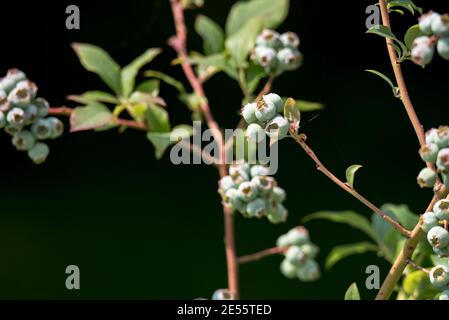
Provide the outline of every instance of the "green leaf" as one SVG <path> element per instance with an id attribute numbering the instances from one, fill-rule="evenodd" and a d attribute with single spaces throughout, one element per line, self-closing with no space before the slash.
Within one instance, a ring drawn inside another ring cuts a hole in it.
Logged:
<path id="1" fill-rule="evenodd" d="M 159 79 L 166 83 L 167 84 L 175 88 L 181 93 L 185 93 L 186 91 L 184 85 L 179 81 L 161 72 L 152 70 L 147 70 L 149 71 L 145 71 L 144 75 L 147 77 Z"/>
<path id="2" fill-rule="evenodd" d="M 285 103 L 284 106 L 284 116 L 289 123 L 290 125 L 290 131 L 294 133 L 296 133 L 299 128 L 301 116 L 300 112 L 296 106 L 296 101 L 292 98 L 288 98 Z"/>
<path id="3" fill-rule="evenodd" d="M 410 11 L 413 15 L 415 14 L 415 10 L 421 14 L 422 14 L 423 10 L 419 7 L 414 4 L 413 1 L 409 0 L 391 0 L 387 2 L 387 7 L 390 12 L 393 11 L 397 11 L 396 7 L 401 7 L 406 9 Z"/>
<path id="4" fill-rule="evenodd" d="M 205 56 L 196 56 L 190 58 L 193 63 L 197 65 L 200 69 L 199 73 L 202 77 L 207 79 L 217 72 L 224 71 L 227 75 L 233 79 L 238 79 L 238 74 L 236 70 L 231 66 L 229 62 L 229 58 L 223 53 L 218 53 L 213 55 Z"/>
<path id="5" fill-rule="evenodd" d="M 378 76 L 384 80 L 389 84 L 393 91 L 394 96 L 396 97 L 400 97 L 400 92 L 398 87 L 394 85 L 392 81 L 386 76 L 380 72 L 375 70 L 364 70 L 367 72 L 374 74 Z"/>
<path id="6" fill-rule="evenodd" d="M 134 103 L 144 103 L 148 105 L 153 104 L 159 105 L 162 106 L 166 106 L 166 105 L 165 101 L 161 98 L 157 96 L 156 97 L 150 94 L 142 92 L 136 91 L 129 97 L 129 102 Z"/>
<path id="7" fill-rule="evenodd" d="M 119 100 L 114 96 L 106 92 L 100 91 L 89 91 L 79 95 L 71 95 L 67 97 L 67 99 L 73 101 L 84 104 L 88 104 L 94 102 L 100 102 L 114 104 L 118 104 Z"/>
<path id="8" fill-rule="evenodd" d="M 149 127 L 152 132 L 170 132 L 170 124 L 168 115 L 167 111 L 163 108 L 155 105 L 149 105 L 145 113 L 147 122 Z"/>
<path id="9" fill-rule="evenodd" d="M 405 35 L 404 42 L 408 49 L 411 49 L 412 47 L 413 41 L 418 37 L 426 35 L 425 33 L 421 31 L 418 24 L 416 24 L 408 29 Z"/>
<path id="10" fill-rule="evenodd" d="M 244 24 L 255 17 L 261 18 L 263 20 L 265 28 L 275 29 L 284 21 L 288 14 L 289 8 L 289 0 L 252 0 L 250 1 L 239 1 L 233 5 L 229 13 L 226 24 L 226 32 L 228 36 L 237 32 L 242 29 Z"/>
<path id="11" fill-rule="evenodd" d="M 396 37 L 392 32 L 389 27 L 382 25 L 377 25 L 372 27 L 367 31 L 365 32 L 369 33 L 376 34 L 382 37 L 387 38 L 396 39 Z"/>
<path id="12" fill-rule="evenodd" d="M 352 188 L 353 188 L 354 180 L 355 173 L 363 166 L 359 165 L 351 165 L 351 166 L 347 168 L 346 172 L 346 176 L 347 184 Z"/>
<path id="13" fill-rule="evenodd" d="M 146 51 L 123 69 L 121 73 L 121 79 L 123 91 L 123 96 L 128 97 L 134 89 L 136 76 L 141 68 L 153 60 L 161 51 L 160 49 L 156 48 L 151 48 Z"/>
<path id="14" fill-rule="evenodd" d="M 332 249 L 327 258 L 325 264 L 325 268 L 328 270 L 334 266 L 337 262 L 351 255 L 365 253 L 371 251 L 379 251 L 378 246 L 370 242 L 361 242 L 345 245 L 337 246 Z"/>
<path id="15" fill-rule="evenodd" d="M 147 137 L 152 143 L 155 148 L 155 154 L 157 159 L 160 159 L 163 155 L 166 149 L 171 145 L 178 142 L 181 139 L 187 138 L 193 134 L 193 127 L 186 125 L 180 125 L 173 128 L 172 132 L 148 132 Z"/>
<path id="16" fill-rule="evenodd" d="M 183 103 L 187 105 L 190 110 L 194 112 L 201 111 L 200 109 L 201 105 L 207 101 L 208 100 L 204 97 L 200 97 L 194 93 L 187 93 L 179 95 L 179 98 Z"/>
<path id="17" fill-rule="evenodd" d="M 301 100 L 296 100 L 296 106 L 300 112 L 307 112 L 319 110 L 324 109 L 324 105 L 320 103 Z"/>
<path id="18" fill-rule="evenodd" d="M 72 47 L 78 56 L 79 60 L 86 70 L 96 73 L 117 95 L 121 95 L 122 91 L 120 70 L 120 66 L 114 61 L 106 51 L 94 45 L 81 43 L 73 43 Z"/>
<path id="19" fill-rule="evenodd" d="M 224 33 L 222 29 L 219 25 L 209 18 L 203 15 L 198 15 L 195 21 L 195 29 L 197 33 L 201 36 L 203 40 L 204 52 L 208 55 L 218 53 L 224 51 Z"/>
<path id="20" fill-rule="evenodd" d="M 414 271 L 410 273 L 404 278 L 403 285 L 404 292 L 409 295 L 413 298 L 422 300 L 423 299 L 430 299 L 438 293 L 438 290 L 433 287 L 430 283 L 428 274 L 422 271 L 418 270 L 419 271 Z"/>
<path id="21" fill-rule="evenodd" d="M 141 83 L 137 86 L 136 91 L 141 92 L 147 93 L 152 95 L 153 96 L 159 96 L 160 82 L 158 79 L 150 79 L 152 80 L 147 80 Z"/>
<path id="22" fill-rule="evenodd" d="M 250 19 L 243 25 L 241 29 L 231 35 L 226 39 L 225 46 L 226 48 L 237 64 L 239 66 L 244 66 L 244 64 L 250 51 L 254 47 L 257 37 L 261 32 L 263 28 L 264 22 L 262 18 L 256 16 L 255 18 Z"/>
<path id="23" fill-rule="evenodd" d="M 368 219 L 361 215 L 355 212 L 351 211 L 331 212 L 333 211 L 319 211 L 306 216 L 302 220 L 303 223 L 307 222 L 314 219 L 321 219 L 328 220 L 333 222 L 346 224 L 354 228 L 358 229 L 362 231 L 373 239 L 377 242 L 378 238 L 376 233 L 372 227 Z"/>
<path id="24" fill-rule="evenodd" d="M 101 128 L 111 124 L 113 119 L 113 116 L 111 112 L 104 104 L 94 102 L 82 107 L 78 107 L 74 109 L 70 117 L 71 132 L 74 132 Z"/>
<path id="25" fill-rule="evenodd" d="M 358 288 L 356 283 L 352 283 L 346 291 L 344 300 L 360 300 L 360 296 Z"/>

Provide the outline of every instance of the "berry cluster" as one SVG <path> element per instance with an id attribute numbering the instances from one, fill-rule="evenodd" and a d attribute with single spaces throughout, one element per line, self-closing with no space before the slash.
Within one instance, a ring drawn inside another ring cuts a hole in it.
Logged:
<path id="1" fill-rule="evenodd" d="M 62 135 L 64 128 L 63 123 L 58 119 L 54 117 L 47 117 L 49 109 L 49 104 L 44 98 L 36 97 L 38 88 L 35 83 L 29 81 L 24 73 L 17 69 L 10 69 L 4 78 L 0 79 L 0 128 L 4 128 L 5 132 L 12 135 L 12 144 L 20 151 L 27 151 L 29 156 L 34 163 L 39 164 L 43 163 L 46 159 L 49 153 L 49 147 L 41 141 L 47 139 L 54 139 Z"/>
<path id="2" fill-rule="evenodd" d="M 286 193 L 282 188 L 278 187 L 275 179 L 269 175 L 269 169 L 261 165 L 250 165 L 246 163 L 234 164 L 229 167 L 229 175 L 222 178 L 219 182 L 219 190 L 224 206 L 240 212 L 243 216 L 251 218 L 255 217 L 260 218 L 266 216 L 270 222 L 275 223 L 285 222 L 288 216 L 288 212 L 282 203 L 286 197 Z"/>
<path id="3" fill-rule="evenodd" d="M 440 173 L 442 180 L 446 187 L 449 187 L 449 126 L 441 126 L 438 128 L 431 128 L 426 134 L 426 144 L 419 151 L 420 156 L 424 161 L 436 164 L 437 171 L 427 168 L 422 169 L 418 175 L 417 181 L 421 188 L 432 188 L 435 184 Z"/>
<path id="4" fill-rule="evenodd" d="M 271 139 L 280 140 L 286 137 L 289 131 L 289 122 L 280 114 L 283 112 L 284 104 L 282 99 L 279 95 L 272 93 L 269 94 L 265 95 L 259 100 L 255 102 L 247 104 L 243 107 L 241 113 L 244 119 L 248 124 L 246 132 L 246 136 L 249 141 L 256 142 L 262 142 L 267 134 Z"/>
<path id="5" fill-rule="evenodd" d="M 263 67 L 266 73 L 270 75 L 279 75 L 284 71 L 290 71 L 299 68 L 302 64 L 303 60 L 303 56 L 298 49 L 300 42 L 299 36 L 292 32 L 288 32 L 281 34 L 273 30 L 266 29 L 257 37 L 256 46 L 252 51 L 251 58 L 255 63 Z"/>
<path id="6" fill-rule="evenodd" d="M 449 60 L 449 14 L 441 15 L 435 12 L 431 11 L 419 17 L 419 29 L 428 36 L 417 37 L 413 42 L 411 54 L 412 59 L 415 63 L 424 67 L 432 61 L 435 50 L 435 43 L 436 45 L 437 51 L 442 58 Z"/>
<path id="7" fill-rule="evenodd" d="M 320 276 L 320 269 L 318 263 L 314 260 L 320 250 L 317 246 L 310 242 L 309 233 L 304 227 L 296 227 L 285 234 L 280 236 L 277 241 L 277 247 L 286 248 L 285 257 L 280 266 L 281 273 L 288 278 L 292 279 L 295 278 L 305 282 L 317 280 Z"/>

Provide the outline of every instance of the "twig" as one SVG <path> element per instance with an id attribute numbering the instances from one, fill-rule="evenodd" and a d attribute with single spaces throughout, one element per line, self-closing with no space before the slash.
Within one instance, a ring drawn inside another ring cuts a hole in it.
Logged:
<path id="1" fill-rule="evenodd" d="M 386 221 L 390 223 L 393 227 L 406 237 L 410 237 L 410 231 L 407 230 L 397 222 L 390 217 L 383 211 L 377 207 L 346 183 L 343 182 L 339 179 L 333 174 L 324 166 L 311 148 L 305 142 L 306 136 L 300 133 L 295 139 L 300 146 L 301 146 L 311 159 L 316 163 L 317 169 L 325 175 L 332 181 L 344 190 L 346 191 L 361 202 Z"/>
<path id="2" fill-rule="evenodd" d="M 286 248 L 282 247 L 272 247 L 274 248 L 269 248 L 255 253 L 243 256 L 237 258 L 238 264 L 242 264 L 259 260 L 268 256 L 279 254 L 284 254 L 286 250 Z"/>
<path id="3" fill-rule="evenodd" d="M 431 272 L 427 269 L 419 265 L 410 259 L 407 259 L 406 262 L 410 265 L 417 270 L 422 271 L 426 273 L 430 273 Z"/>

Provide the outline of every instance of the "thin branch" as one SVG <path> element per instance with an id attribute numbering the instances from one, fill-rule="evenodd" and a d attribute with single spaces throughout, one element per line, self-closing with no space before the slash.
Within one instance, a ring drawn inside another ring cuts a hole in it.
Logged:
<path id="1" fill-rule="evenodd" d="M 311 159 L 316 163 L 317 169 L 325 175 L 332 181 L 344 190 L 360 201 L 383 219 L 388 222 L 397 230 L 406 237 L 410 237 L 410 231 L 407 230 L 397 222 L 387 215 L 387 214 L 364 197 L 346 183 L 343 182 L 339 179 L 333 174 L 324 166 L 311 148 L 306 144 L 305 139 L 306 139 L 305 135 L 301 134 L 296 137 L 297 143 L 301 146 Z"/>
<path id="2" fill-rule="evenodd" d="M 426 273 L 430 273 L 431 272 L 427 269 L 419 265 L 410 259 L 407 259 L 406 262 L 410 265 L 417 270 L 422 271 Z"/>
<path id="3" fill-rule="evenodd" d="M 282 247 L 272 247 L 274 248 L 269 248 L 255 253 L 243 256 L 237 258 L 238 264 L 242 264 L 259 260 L 272 255 L 283 254 L 286 252 L 286 248 Z"/>

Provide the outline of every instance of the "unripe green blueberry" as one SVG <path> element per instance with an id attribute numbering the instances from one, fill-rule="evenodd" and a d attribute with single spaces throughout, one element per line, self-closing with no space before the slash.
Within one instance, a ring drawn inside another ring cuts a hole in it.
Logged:
<path id="1" fill-rule="evenodd" d="M 51 127 L 51 123 L 46 119 L 39 119 L 33 123 L 31 127 L 31 131 L 38 140 L 44 140 L 50 138 L 52 129 Z"/>
<path id="2" fill-rule="evenodd" d="M 48 115 L 49 109 L 49 105 L 48 101 L 43 98 L 37 97 L 39 98 L 34 99 L 32 103 L 37 107 L 38 111 L 38 117 L 41 118 L 45 117 Z"/>
<path id="3" fill-rule="evenodd" d="M 286 47 L 296 48 L 299 46 L 300 42 L 300 40 L 297 34 L 293 32 L 286 32 L 280 35 L 280 40 L 283 46 Z"/>
<path id="4" fill-rule="evenodd" d="M 268 100 L 268 104 L 264 99 L 260 99 L 257 103 L 255 114 L 258 120 L 262 122 L 266 122 L 269 121 L 275 117 L 276 113 L 276 105 Z"/>
<path id="5" fill-rule="evenodd" d="M 10 103 L 8 102 L 7 95 L 4 90 L 0 90 L 0 111 L 5 112 L 10 108 Z"/>
<path id="6" fill-rule="evenodd" d="M 439 148 L 436 144 L 432 143 L 428 144 L 427 144 L 420 148 L 419 153 L 423 161 L 428 162 L 434 163 L 436 162 L 439 150 Z"/>
<path id="7" fill-rule="evenodd" d="M 239 170 L 237 171 L 236 171 L 231 174 L 230 174 L 236 185 L 240 185 L 242 182 L 249 181 L 250 179 L 249 174 L 244 170 Z"/>
<path id="8" fill-rule="evenodd" d="M 34 147 L 29 150 L 28 151 L 28 155 L 31 160 L 36 164 L 42 164 L 47 158 L 49 154 L 49 148 L 46 143 L 39 142 L 34 145 Z"/>
<path id="9" fill-rule="evenodd" d="M 443 15 L 435 16 L 432 20 L 431 25 L 431 29 L 433 34 L 439 37 L 444 37 L 449 36 L 449 17 L 448 13 Z"/>
<path id="10" fill-rule="evenodd" d="M 428 231 L 427 235 L 427 239 L 430 245 L 437 248 L 443 248 L 449 245 L 449 232 L 443 228 L 439 226 L 435 226 Z"/>
<path id="11" fill-rule="evenodd" d="M 11 80 L 15 82 L 13 83 L 17 83 L 21 81 L 26 80 L 26 74 L 20 70 L 15 68 L 14 69 L 10 69 L 7 71 L 6 78 L 10 79 Z"/>
<path id="12" fill-rule="evenodd" d="M 23 127 L 23 126 L 25 122 L 25 114 L 24 110 L 19 108 L 15 107 L 8 112 L 7 116 L 7 120 L 8 124 L 14 127 L 19 128 Z"/>
<path id="13" fill-rule="evenodd" d="M 233 299 L 232 295 L 228 289 L 219 289 L 215 291 L 212 296 L 212 300 L 233 300 Z"/>
<path id="14" fill-rule="evenodd" d="M 319 248 L 315 244 L 309 243 L 307 243 L 301 246 L 301 247 L 306 257 L 306 259 L 315 259 L 319 252 Z"/>
<path id="15" fill-rule="evenodd" d="M 267 123 L 265 130 L 266 134 L 272 139 L 276 140 L 280 140 L 286 137 L 288 133 L 290 126 L 287 120 L 282 116 L 278 115 L 279 116 L 275 116 L 272 120 Z"/>
<path id="16" fill-rule="evenodd" d="M 25 125 L 28 125 L 33 123 L 38 117 L 38 111 L 36 106 L 32 104 L 31 104 L 27 106 L 23 108 L 23 109 L 25 113 Z"/>
<path id="17" fill-rule="evenodd" d="M 412 47 L 411 54 L 412 61 L 416 64 L 422 66 L 420 67 L 424 67 L 427 65 L 432 61 L 434 55 L 435 49 L 434 51 L 434 46 L 429 44 L 418 44 L 418 40 L 422 40 L 423 37 L 419 37 L 415 39 L 415 40 Z M 427 38 L 429 37 L 424 37 Z"/>
<path id="18" fill-rule="evenodd" d="M 426 34 L 431 34 L 432 32 L 431 26 L 434 18 L 439 17 L 439 14 L 435 12 L 431 11 L 427 13 L 422 15 L 419 18 L 419 27 L 422 32 Z"/>
<path id="19" fill-rule="evenodd" d="M 437 173 L 432 169 L 428 168 L 423 168 L 418 175 L 417 180 L 418 185 L 422 188 L 431 188 L 435 185 L 437 177 Z"/>
<path id="20" fill-rule="evenodd" d="M 268 195 L 272 190 L 276 183 L 273 177 L 267 176 L 257 176 L 253 178 L 252 177 L 251 181 L 257 188 L 259 192 L 259 194 L 264 195 Z"/>
<path id="21" fill-rule="evenodd" d="M 9 124 L 8 123 L 4 129 L 6 133 L 12 136 L 16 134 L 22 130 L 22 128 L 21 127 L 17 127 Z"/>
<path id="22" fill-rule="evenodd" d="M 441 292 L 439 296 L 439 300 L 449 300 L 449 290 L 445 290 Z"/>
<path id="23" fill-rule="evenodd" d="M 258 124 L 256 123 L 252 123 L 248 125 L 245 135 L 248 140 L 248 141 L 255 142 L 260 142 L 264 140 L 266 136 L 264 129 Z"/>
<path id="24" fill-rule="evenodd" d="M 286 193 L 285 190 L 280 187 L 276 186 L 275 186 L 272 191 L 272 198 L 277 202 L 281 203 L 281 202 L 285 201 L 286 197 Z"/>
<path id="25" fill-rule="evenodd" d="M 242 113 L 241 111 L 242 116 L 247 123 L 249 124 L 258 122 L 258 120 L 256 117 L 255 112 L 257 105 L 256 103 L 247 103 L 242 109 Z"/>
<path id="26" fill-rule="evenodd" d="M 423 223 L 421 226 L 422 230 L 425 232 L 427 232 L 432 228 L 436 226 L 439 226 L 439 220 L 437 216 L 434 212 L 427 212 L 423 214 L 422 219 Z"/>
<path id="27" fill-rule="evenodd" d="M 434 204 L 433 210 L 436 216 L 439 220 L 449 220 L 449 200 L 447 199 L 441 199 Z"/>
<path id="28" fill-rule="evenodd" d="M 434 287 L 439 288 L 445 287 L 449 282 L 449 269 L 447 266 L 443 265 L 437 265 L 430 270 L 429 277 L 431 283 Z"/>
<path id="29" fill-rule="evenodd" d="M 292 263 L 288 260 L 287 259 L 283 259 L 280 266 L 280 270 L 283 275 L 287 278 L 289 279 L 293 279 L 296 277 L 297 271 L 297 266 Z"/>
<path id="30" fill-rule="evenodd" d="M 287 260 L 291 263 L 297 266 L 301 265 L 305 260 L 305 255 L 301 248 L 298 246 L 290 246 L 285 254 L 285 259 Z"/>
<path id="31" fill-rule="evenodd" d="M 444 37 L 446 38 L 440 38 L 437 43 L 437 51 L 441 57 L 445 59 L 445 60 L 449 60 L 449 37 Z"/>
<path id="32" fill-rule="evenodd" d="M 12 139 L 12 143 L 16 148 L 17 150 L 22 151 L 27 151 L 31 149 L 34 145 L 36 140 L 35 139 L 35 138 L 32 133 L 26 130 L 24 130 L 15 134 Z"/>
<path id="33" fill-rule="evenodd" d="M 274 224 L 285 223 L 287 219 L 288 215 L 288 210 L 281 204 L 277 203 L 274 205 L 270 205 L 270 209 L 268 213 L 267 217 L 270 222 Z"/>
<path id="34" fill-rule="evenodd" d="M 297 49 L 293 48 L 282 48 L 277 54 L 277 58 L 279 62 L 279 65 L 282 70 L 289 70 L 287 71 L 295 70 L 301 66 L 303 61 L 303 56 L 301 52 Z"/>
<path id="35" fill-rule="evenodd" d="M 250 172 L 251 177 L 262 176 L 266 176 L 270 174 L 270 171 L 268 167 L 261 165 L 255 165 L 251 167 Z"/>
<path id="36" fill-rule="evenodd" d="M 64 131 L 64 126 L 62 122 L 58 118 L 54 117 L 49 117 L 46 119 L 50 124 L 51 132 L 50 137 L 51 139 L 55 139 L 61 137 Z"/>
<path id="37" fill-rule="evenodd" d="M 261 66 L 268 69 L 269 70 L 276 67 L 278 63 L 276 51 L 273 48 L 269 47 L 257 46 L 254 50 L 253 56 L 256 62 Z"/>
<path id="38" fill-rule="evenodd" d="M 425 137 L 426 144 L 436 144 L 436 138 L 437 130 L 436 128 L 432 128 L 426 132 Z"/>
<path id="39" fill-rule="evenodd" d="M 307 259 L 302 266 L 299 267 L 297 271 L 297 275 L 300 281 L 307 282 L 315 281 L 319 279 L 321 275 L 320 273 L 320 269 L 318 264 L 315 260 Z"/>
<path id="40" fill-rule="evenodd" d="M 273 30 L 267 29 L 266 29 L 262 31 L 262 33 L 257 37 L 256 42 L 256 46 L 261 46 L 270 47 L 275 49 L 282 45 L 279 33 Z"/>
<path id="41" fill-rule="evenodd" d="M 225 193 L 225 195 L 223 198 L 223 204 L 228 207 L 232 208 L 236 210 L 241 210 L 243 206 L 243 203 L 239 196 L 237 189 L 231 188 L 232 189 L 228 189 Z"/>
<path id="42" fill-rule="evenodd" d="M 265 215 L 266 211 L 266 206 L 265 201 L 264 201 L 260 198 L 256 198 L 256 199 L 251 201 L 247 203 L 246 210 L 247 213 L 249 217 L 253 217 L 260 218 Z"/>
<path id="43" fill-rule="evenodd" d="M 449 127 L 447 126 L 441 126 L 436 130 L 435 137 L 435 142 L 439 148 L 444 148 L 449 146 Z"/>
<path id="44" fill-rule="evenodd" d="M 438 248 L 432 247 L 433 250 L 435 254 L 436 254 L 440 257 L 449 257 L 449 248 L 447 247 L 442 248 Z"/>
<path id="45" fill-rule="evenodd" d="M 309 234 L 307 230 L 303 227 L 297 227 L 295 228 L 290 230 L 287 234 L 287 236 L 292 246 L 293 245 L 300 246 L 306 243 L 310 242 Z"/>
<path id="46" fill-rule="evenodd" d="M 5 77 L 0 80 L 0 90 L 1 90 L 8 94 L 11 90 L 15 88 L 16 83 L 13 79 Z"/>
<path id="47" fill-rule="evenodd" d="M 287 234 L 282 234 L 284 235 L 279 236 L 276 243 L 277 247 L 287 247 L 291 245 L 289 237 L 288 238 Z"/>
<path id="48" fill-rule="evenodd" d="M 248 202 L 252 201 L 253 200 L 257 197 L 257 188 L 250 182 L 245 181 L 240 184 L 238 188 L 239 196 L 243 201 Z"/>
<path id="49" fill-rule="evenodd" d="M 232 177 L 228 175 L 219 180 L 219 189 L 220 189 L 225 192 L 230 189 L 233 188 L 237 187 L 236 186 Z"/>
<path id="50" fill-rule="evenodd" d="M 445 149 L 441 149 L 438 154 L 436 164 L 439 171 L 446 173 L 449 168 L 449 148 L 443 148 Z"/>
<path id="51" fill-rule="evenodd" d="M 15 87 L 9 94 L 8 97 L 8 101 L 12 104 L 19 107 L 24 107 L 30 104 L 31 98 L 30 92 L 26 89 L 19 88 Z"/>
<path id="52" fill-rule="evenodd" d="M 269 93 L 269 94 L 263 96 L 263 100 L 268 104 L 274 104 L 276 109 L 276 112 L 281 113 L 283 112 L 284 107 L 284 103 L 282 99 L 279 95 L 273 93 Z"/>
<path id="53" fill-rule="evenodd" d="M 36 97 L 37 91 L 38 89 L 36 84 L 35 83 L 28 80 L 22 80 L 16 84 L 16 88 L 19 89 L 27 90 L 28 91 L 31 98 L 32 99 L 34 99 Z"/>
<path id="54" fill-rule="evenodd" d="M 1 110 L 0 113 L 0 129 L 3 129 L 6 125 L 7 123 L 5 115 Z"/>

